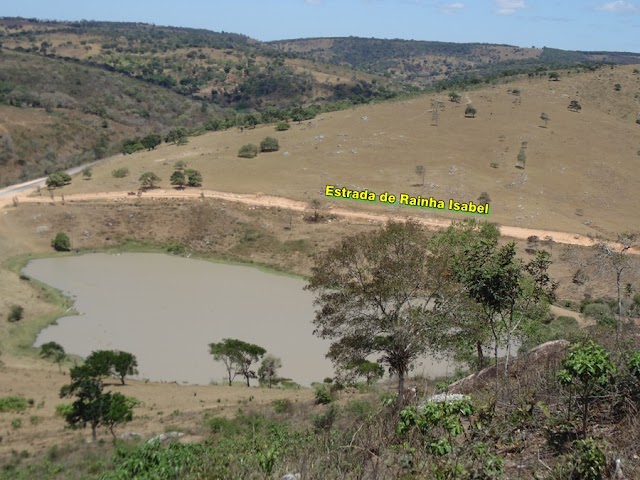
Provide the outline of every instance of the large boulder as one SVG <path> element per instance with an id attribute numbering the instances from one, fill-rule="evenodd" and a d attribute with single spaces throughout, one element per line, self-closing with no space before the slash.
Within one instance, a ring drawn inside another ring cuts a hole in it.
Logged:
<path id="1" fill-rule="evenodd" d="M 566 356 L 568 347 L 570 343 L 565 340 L 557 340 L 544 343 L 519 356 L 510 359 L 509 372 L 509 377 L 517 379 L 543 372 L 555 371 L 560 366 L 561 362 Z M 455 393 L 466 394 L 483 388 L 495 381 L 496 373 L 496 366 L 494 365 L 453 383 L 448 388 L 448 393 Z M 501 375 L 504 371 L 504 360 L 498 363 Z"/>

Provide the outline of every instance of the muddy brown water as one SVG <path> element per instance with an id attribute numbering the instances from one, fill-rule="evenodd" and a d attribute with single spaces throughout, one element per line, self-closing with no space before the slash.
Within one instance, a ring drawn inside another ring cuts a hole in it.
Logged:
<path id="1" fill-rule="evenodd" d="M 80 315 L 65 316 L 39 333 L 34 346 L 53 341 L 60 343 L 67 352 L 85 357 L 96 349 L 116 349 L 134 353 L 138 359 L 139 379 L 196 384 L 223 383 L 226 373 L 222 363 L 213 361 L 208 345 L 226 338 L 236 338 L 259 345 L 283 360 L 280 375 L 306 386 L 333 374 L 332 364 L 325 357 L 330 342 L 314 337 L 312 321 L 314 317 L 313 294 L 303 290 L 305 280 L 265 271 L 254 267 L 146 253 L 124 253 L 120 254 L 91 254 L 31 260 L 22 272 L 60 290 L 75 301 L 75 309 Z M 453 365 L 427 358 L 413 371 L 431 376 L 453 373 Z"/>

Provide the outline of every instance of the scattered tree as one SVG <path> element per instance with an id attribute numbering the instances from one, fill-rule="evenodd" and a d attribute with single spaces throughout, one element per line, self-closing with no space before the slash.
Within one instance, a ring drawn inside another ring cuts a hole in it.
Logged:
<path id="1" fill-rule="evenodd" d="M 475 116 L 477 112 L 476 108 L 471 105 L 468 105 L 465 110 L 465 116 L 475 118 Z"/>
<path id="2" fill-rule="evenodd" d="M 148 150 L 152 150 L 162 143 L 162 139 L 160 135 L 156 134 L 151 134 L 146 136 L 141 139 L 141 144 Z"/>
<path id="3" fill-rule="evenodd" d="M 98 350 L 91 353 L 86 359 L 84 365 L 93 376 L 98 378 L 111 375 L 119 379 L 123 386 L 125 383 L 125 379 L 127 375 L 133 375 L 137 374 L 137 361 L 136 356 L 128 352 L 113 350 Z"/>
<path id="4" fill-rule="evenodd" d="M 60 188 L 70 183 L 71 183 L 71 177 L 65 172 L 59 171 L 61 172 L 56 172 L 49 175 L 46 180 L 46 185 L 48 189 Z"/>
<path id="5" fill-rule="evenodd" d="M 71 244 L 69 236 L 63 232 L 58 232 L 51 242 L 52 247 L 57 251 L 71 251 Z"/>
<path id="6" fill-rule="evenodd" d="M 92 174 L 93 172 L 91 167 L 86 167 L 82 170 L 82 174 L 84 178 L 88 180 L 92 178 Z"/>
<path id="7" fill-rule="evenodd" d="M 322 201 L 318 199 L 313 199 L 309 202 L 308 207 L 312 212 L 310 215 L 305 216 L 305 219 L 313 223 L 318 223 L 324 218 L 320 211 L 325 207 Z"/>
<path id="8" fill-rule="evenodd" d="M 40 356 L 43 358 L 48 359 L 58 364 L 60 373 L 61 371 L 61 365 L 67 357 L 66 353 L 64 349 L 61 345 L 57 343 L 52 341 L 41 345 L 40 350 Z"/>
<path id="9" fill-rule="evenodd" d="M 201 174 L 199 171 L 192 169 L 187 169 L 184 173 L 187 178 L 187 185 L 190 187 L 201 187 L 203 179 Z"/>
<path id="10" fill-rule="evenodd" d="M 544 127 L 546 128 L 550 119 L 549 115 L 548 114 L 543 112 L 540 117 L 541 119 L 544 123 Z"/>
<path id="11" fill-rule="evenodd" d="M 268 388 L 272 388 L 272 384 L 277 380 L 277 370 L 282 367 L 282 363 L 280 359 L 268 353 L 263 359 L 260 367 L 258 371 L 258 376 L 260 380 L 268 383 Z"/>
<path id="12" fill-rule="evenodd" d="M 278 140 L 272 137 L 265 137 L 260 144 L 260 151 L 263 152 L 274 152 L 279 150 L 279 145 Z"/>
<path id="13" fill-rule="evenodd" d="M 484 205 L 486 205 L 490 203 L 491 201 L 489 194 L 486 192 L 481 192 L 481 193 L 477 200 L 479 204 Z"/>
<path id="14" fill-rule="evenodd" d="M 426 171 L 424 166 L 423 165 L 419 165 L 415 167 L 415 172 L 418 176 L 422 178 L 422 186 L 426 185 L 425 184 L 425 177 Z"/>
<path id="15" fill-rule="evenodd" d="M 209 344 L 210 352 L 213 356 L 214 360 L 224 362 L 228 375 L 229 386 L 231 386 L 233 379 L 236 375 L 240 374 L 244 376 L 249 387 L 251 378 L 256 378 L 256 374 L 251 369 L 251 365 L 259 360 L 267 351 L 260 346 L 235 339 L 224 339 L 219 343 L 213 343 Z"/>
<path id="16" fill-rule="evenodd" d="M 431 104 L 432 120 L 435 126 L 438 126 L 439 122 L 440 114 L 440 110 L 445 108 L 444 107 L 444 103 L 436 99 L 432 99 Z"/>
<path id="17" fill-rule="evenodd" d="M 133 408 L 141 403 L 135 398 L 126 396 L 120 393 L 107 393 L 105 396 L 105 414 L 102 422 L 110 431 L 114 439 L 116 438 L 114 428 L 118 425 L 132 421 L 133 417 Z"/>
<path id="18" fill-rule="evenodd" d="M 450 101 L 456 103 L 460 103 L 461 99 L 461 95 L 457 92 L 453 91 L 449 93 L 449 97 Z"/>
<path id="19" fill-rule="evenodd" d="M 183 172 L 179 170 L 175 170 L 177 171 L 174 171 L 170 178 L 170 184 L 173 185 L 177 186 L 178 188 L 183 189 L 187 183 L 187 180 Z"/>
<path id="20" fill-rule="evenodd" d="M 384 375 L 384 370 L 383 366 L 376 362 L 372 362 L 364 359 L 360 359 L 360 360 L 349 366 L 348 369 L 352 371 L 355 376 L 360 377 L 364 377 L 367 385 L 371 385 L 375 381 L 381 379 Z"/>
<path id="21" fill-rule="evenodd" d="M 519 152 L 517 157 L 516 168 L 523 169 L 525 169 L 526 162 L 527 156 L 526 158 L 526 153 L 524 148 L 521 148 Z"/>
<path id="22" fill-rule="evenodd" d="M 559 81 L 560 77 L 559 73 L 557 72 L 550 72 L 548 75 L 550 81 Z"/>
<path id="23" fill-rule="evenodd" d="M 257 156 L 258 152 L 258 147 L 252 144 L 247 144 L 243 146 L 242 146 L 239 151 L 238 153 L 238 157 L 245 158 L 253 158 Z"/>
<path id="24" fill-rule="evenodd" d="M 285 120 L 278 122 L 275 128 L 277 132 L 278 131 L 285 131 L 290 129 L 290 124 Z"/>
<path id="25" fill-rule="evenodd" d="M 157 182 L 160 182 L 161 180 L 155 173 L 151 172 L 145 172 L 138 178 L 141 183 L 141 187 L 145 189 L 151 189 L 155 188 Z"/>
<path id="26" fill-rule="evenodd" d="M 618 83 L 614 85 L 614 90 L 618 92 L 621 91 L 621 84 Z"/>
<path id="27" fill-rule="evenodd" d="M 179 160 L 175 162 L 174 165 L 175 170 L 182 171 L 186 169 L 187 165 L 187 163 L 183 160 Z"/>
<path id="28" fill-rule="evenodd" d="M 15 304 L 10 306 L 9 312 L 7 316 L 7 320 L 12 323 L 18 322 L 23 319 L 24 309 L 25 308 L 20 305 Z"/>

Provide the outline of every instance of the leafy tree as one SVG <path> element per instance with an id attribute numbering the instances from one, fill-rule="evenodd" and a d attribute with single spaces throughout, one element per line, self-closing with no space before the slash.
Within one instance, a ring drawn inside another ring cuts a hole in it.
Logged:
<path id="1" fill-rule="evenodd" d="M 437 298 L 445 280 L 441 275 L 437 256 L 429 253 L 427 233 L 417 223 L 410 221 L 406 223 L 389 222 L 383 230 L 347 238 L 329 250 L 316 256 L 312 274 L 306 289 L 316 294 L 315 335 L 332 341 L 327 355 L 338 368 L 344 368 L 372 355 L 380 355 L 379 362 L 389 367 L 390 373 L 398 376 L 398 401 L 402 401 L 405 379 L 414 361 L 429 349 L 429 329 L 434 327 L 432 321 L 436 316 L 437 308 L 430 306 Z"/>
<path id="2" fill-rule="evenodd" d="M 449 93 L 449 97 L 450 101 L 456 103 L 460 103 L 461 97 L 459 93 L 454 91 L 453 91 Z"/>
<path id="3" fill-rule="evenodd" d="M 157 182 L 162 181 L 155 173 L 151 172 L 144 172 L 139 178 L 142 188 L 149 189 L 155 188 Z"/>
<path id="4" fill-rule="evenodd" d="M 114 428 L 118 425 L 132 421 L 133 417 L 133 408 L 139 404 L 138 400 L 132 397 L 128 397 L 120 393 L 106 393 L 104 401 L 105 405 L 104 412 L 103 425 L 108 427 L 114 439 L 116 438 Z"/>
<path id="5" fill-rule="evenodd" d="M 145 147 L 141 141 L 139 137 L 131 139 L 127 139 L 123 141 L 121 150 L 123 154 L 127 155 L 128 154 L 132 154 L 145 149 Z"/>
<path id="6" fill-rule="evenodd" d="M 63 232 L 59 232 L 53 239 L 51 244 L 53 248 L 57 251 L 71 251 L 71 243 L 69 238 L 67 234 Z"/>
<path id="7" fill-rule="evenodd" d="M 279 150 L 279 145 L 278 140 L 272 137 L 265 137 L 260 144 L 260 151 L 263 152 L 274 152 Z"/>
<path id="8" fill-rule="evenodd" d="M 175 162 L 174 166 L 175 170 L 182 171 L 186 169 L 187 165 L 187 163 L 183 160 L 179 160 Z"/>
<path id="9" fill-rule="evenodd" d="M 156 148 L 157 146 L 161 144 L 162 140 L 161 136 L 157 134 L 151 134 L 142 138 L 140 142 L 147 150 L 152 150 Z"/>
<path id="10" fill-rule="evenodd" d="M 422 186 L 426 185 L 425 184 L 425 177 L 426 171 L 424 166 L 422 165 L 417 165 L 415 168 L 415 172 L 418 176 L 422 178 Z"/>
<path id="11" fill-rule="evenodd" d="M 15 304 L 10 306 L 10 308 L 9 312 L 7 316 L 7 320 L 12 323 L 18 322 L 18 321 L 22 320 L 24 312 L 24 308 L 20 305 L 15 305 Z"/>
<path id="12" fill-rule="evenodd" d="M 187 181 L 183 172 L 179 170 L 175 170 L 177 171 L 174 171 L 170 178 L 170 184 L 173 185 L 177 186 L 179 188 L 184 188 L 187 183 Z"/>
<path id="13" fill-rule="evenodd" d="M 201 174 L 199 171 L 192 169 L 185 170 L 185 175 L 187 178 L 187 185 L 191 187 L 201 187 L 203 179 Z"/>
<path id="14" fill-rule="evenodd" d="M 243 146 L 242 146 L 239 151 L 238 153 L 238 157 L 245 158 L 253 158 L 257 156 L 258 152 L 258 147 L 252 144 L 247 144 Z"/>
<path id="15" fill-rule="evenodd" d="M 559 73 L 557 72 L 550 72 L 548 75 L 548 77 L 550 81 L 559 81 L 560 77 Z"/>
<path id="16" fill-rule="evenodd" d="M 545 128 L 547 127 L 548 123 L 550 120 L 550 118 L 548 114 L 543 112 L 540 117 L 543 122 L 544 120 L 544 124 Z"/>
<path id="17" fill-rule="evenodd" d="M 621 83 L 620 85 L 619 83 L 614 85 L 614 90 L 617 91 L 621 91 Z"/>
<path id="18" fill-rule="evenodd" d="M 91 167 L 87 167 L 82 170 L 82 174 L 85 179 L 87 179 L 87 180 L 92 178 L 92 174 L 93 172 Z"/>
<path id="19" fill-rule="evenodd" d="M 120 380 L 123 386 L 125 383 L 125 379 L 127 375 L 134 375 L 138 373 L 136 367 L 138 366 L 136 356 L 128 352 L 113 350 L 98 350 L 91 353 L 86 359 L 84 365 L 91 373 L 95 377 L 114 376 Z"/>
<path id="20" fill-rule="evenodd" d="M 71 183 L 71 177 L 65 172 L 56 172 L 49 175 L 46 180 L 46 186 L 51 189 L 56 188 L 60 188 L 70 183 Z"/>
<path id="21" fill-rule="evenodd" d="M 361 359 L 348 367 L 348 369 L 352 371 L 354 375 L 365 378 L 367 385 L 371 385 L 375 381 L 381 379 L 384 375 L 384 368 L 379 363 Z"/>
<path id="22" fill-rule="evenodd" d="M 477 200 L 479 204 L 484 205 L 486 205 L 491 202 L 491 199 L 488 193 L 486 192 L 481 192 L 481 193 Z"/>
<path id="23" fill-rule="evenodd" d="M 224 339 L 219 343 L 213 343 L 209 344 L 210 352 L 213 356 L 214 360 L 223 362 L 227 370 L 229 385 L 230 387 L 236 375 L 241 374 L 246 378 L 247 385 L 248 387 L 250 378 L 255 378 L 255 373 L 250 370 L 251 364 L 259 360 L 267 351 L 259 346 L 235 339 Z"/>
<path id="24" fill-rule="evenodd" d="M 563 385 L 576 392 L 582 404 L 582 435 L 586 435 L 589 405 L 594 394 L 609 383 L 616 370 L 614 365 L 605 349 L 592 341 L 584 343 L 575 344 L 570 347 L 569 353 L 563 362 L 563 369 L 557 372 L 558 381 Z"/>
<path id="25" fill-rule="evenodd" d="M 40 355 L 42 358 L 49 359 L 58 364 L 59 368 L 59 371 L 61 371 L 61 366 L 62 362 L 66 359 L 67 355 L 64 349 L 61 345 L 57 343 L 52 341 L 41 345 L 40 350 Z"/>
<path id="26" fill-rule="evenodd" d="M 272 384 L 277 378 L 277 370 L 282 367 L 282 363 L 280 359 L 268 353 L 263 359 L 260 367 L 258 371 L 258 377 L 261 381 L 265 381 L 268 383 L 268 387 L 272 389 Z"/>
<path id="27" fill-rule="evenodd" d="M 91 376 L 98 378 L 109 376 L 111 374 L 112 368 L 113 352 L 108 350 L 98 350 L 92 352 L 85 360 L 83 367 L 85 367 L 86 372 L 91 374 Z"/>
<path id="28" fill-rule="evenodd" d="M 471 105 L 468 105 L 465 110 L 465 116 L 475 118 L 475 116 L 477 112 L 476 108 Z"/>

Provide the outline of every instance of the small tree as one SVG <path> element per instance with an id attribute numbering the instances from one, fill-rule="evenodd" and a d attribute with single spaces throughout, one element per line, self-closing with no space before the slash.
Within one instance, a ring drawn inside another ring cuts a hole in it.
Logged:
<path id="1" fill-rule="evenodd" d="M 478 198 L 478 203 L 482 205 L 486 205 L 491 202 L 491 200 L 489 194 L 486 192 L 482 192 Z"/>
<path id="2" fill-rule="evenodd" d="M 621 91 L 621 83 L 620 85 L 619 83 L 614 85 L 614 90 L 618 92 Z"/>
<path id="3" fill-rule="evenodd" d="M 7 320 L 12 323 L 19 322 L 23 317 L 24 309 L 25 308 L 20 305 L 15 304 L 10 306 L 10 308 L 9 312 L 7 316 Z"/>
<path id="4" fill-rule="evenodd" d="M 201 187 L 203 179 L 201 174 L 199 171 L 192 169 L 188 169 L 184 172 L 187 179 L 187 185 L 190 187 Z"/>
<path id="5" fill-rule="evenodd" d="M 141 144 L 148 150 L 152 150 L 156 148 L 157 146 L 161 144 L 162 140 L 161 136 L 157 134 L 150 134 L 141 139 Z"/>
<path id="6" fill-rule="evenodd" d="M 544 123 L 544 127 L 546 128 L 550 119 L 549 115 L 548 114 L 543 112 L 540 117 L 541 119 Z"/>
<path id="7" fill-rule="evenodd" d="M 69 238 L 67 234 L 63 232 L 58 232 L 51 242 L 52 247 L 57 251 L 71 251 L 71 243 Z"/>
<path id="8" fill-rule="evenodd" d="M 120 379 L 122 385 L 125 385 L 125 377 L 128 375 L 135 375 L 138 373 L 137 368 L 138 365 L 136 356 L 131 353 L 122 351 L 113 351 L 111 359 L 111 374 Z"/>
<path id="9" fill-rule="evenodd" d="M 139 178 L 142 188 L 146 189 L 150 189 L 155 188 L 157 182 L 160 182 L 161 180 L 155 173 L 151 172 L 144 172 Z"/>
<path id="10" fill-rule="evenodd" d="M 112 176 L 115 178 L 123 178 L 129 175 L 129 169 L 126 167 L 122 167 L 112 171 Z"/>
<path id="11" fill-rule="evenodd" d="M 548 75 L 550 81 L 559 81 L 560 77 L 559 73 L 557 72 L 550 72 Z"/>
<path id="12" fill-rule="evenodd" d="M 360 377 L 364 377 L 367 385 L 371 385 L 375 381 L 381 379 L 384 375 L 384 368 L 378 363 L 362 359 L 349 366 L 348 369 L 352 371 L 354 375 Z"/>
<path id="13" fill-rule="evenodd" d="M 453 91 L 449 93 L 449 97 L 450 101 L 456 103 L 460 103 L 461 97 L 461 95 L 457 92 Z"/>
<path id="14" fill-rule="evenodd" d="M 282 363 L 280 359 L 268 353 L 263 359 L 260 367 L 258 371 L 258 376 L 261 381 L 268 383 L 268 388 L 272 388 L 272 384 L 277 380 L 277 370 L 282 367 Z"/>
<path id="15" fill-rule="evenodd" d="M 239 151 L 238 153 L 238 157 L 245 158 L 253 158 L 257 156 L 258 152 L 258 147 L 252 144 L 247 144 L 243 146 L 242 146 Z"/>
<path id="16" fill-rule="evenodd" d="M 62 362 L 66 359 L 67 355 L 64 349 L 61 345 L 57 343 L 52 341 L 41 345 L 40 350 L 40 356 L 43 358 L 48 359 L 58 364 L 60 373 L 61 371 L 61 366 Z"/>
<path id="17" fill-rule="evenodd" d="M 187 181 L 183 172 L 179 170 L 175 170 L 177 171 L 174 171 L 170 178 L 170 184 L 173 185 L 177 186 L 178 188 L 183 189 L 187 183 Z"/>
<path id="18" fill-rule="evenodd" d="M 313 223 L 317 223 L 322 220 L 323 216 L 322 217 L 321 210 L 325 207 L 322 201 L 318 199 L 313 199 L 309 202 L 308 207 L 311 211 L 312 209 L 312 214 L 307 216 L 305 219 Z"/>
<path id="19" fill-rule="evenodd" d="M 557 372 L 558 381 L 563 385 L 576 392 L 582 404 L 582 435 L 586 437 L 589 405 L 594 394 L 601 388 L 607 385 L 615 371 L 615 367 L 609 356 L 608 352 L 601 346 L 592 341 L 582 344 L 576 344 L 571 347 L 567 357 L 563 362 L 563 369 Z"/>
<path id="20" fill-rule="evenodd" d="M 569 110 L 577 113 L 581 111 L 582 108 L 578 101 L 574 100 L 572 100 L 569 105 L 568 108 Z"/>
<path id="21" fill-rule="evenodd" d="M 251 386 L 249 382 L 251 378 L 256 378 L 256 374 L 251 369 L 251 365 L 262 357 L 267 351 L 260 346 L 235 339 L 224 339 L 219 343 L 210 343 L 210 352 L 216 361 L 221 361 L 224 363 L 228 373 L 229 386 L 231 386 L 233 378 L 238 374 L 243 375 L 246 380 L 247 386 Z"/>
<path id="22" fill-rule="evenodd" d="M 468 105 L 465 110 L 465 116 L 475 118 L 475 116 L 477 112 L 476 108 L 471 105 Z"/>
<path id="23" fill-rule="evenodd" d="M 92 178 L 92 168 L 90 167 L 86 167 L 82 170 L 82 174 L 84 178 L 88 180 Z"/>
<path id="24" fill-rule="evenodd" d="M 422 186 L 426 185 L 425 184 L 425 177 L 426 171 L 424 166 L 423 165 L 419 165 L 415 167 L 415 172 L 418 176 L 422 178 Z"/>
<path id="25" fill-rule="evenodd" d="M 72 178 L 65 172 L 57 172 L 49 175 L 46 180 L 46 185 L 48 189 L 60 188 L 70 183 Z"/>
<path id="26" fill-rule="evenodd" d="M 104 401 L 105 405 L 104 412 L 103 424 L 108 427 L 114 439 L 116 438 L 114 428 L 118 425 L 132 421 L 133 417 L 133 408 L 139 404 L 138 400 L 132 397 L 128 397 L 120 393 L 106 393 Z"/>
<path id="27" fill-rule="evenodd" d="M 175 162 L 174 165 L 175 170 L 182 171 L 186 169 L 187 165 L 187 163 L 186 162 L 182 160 L 179 160 Z"/>
<path id="28" fill-rule="evenodd" d="M 279 145 L 278 140 L 272 137 L 265 137 L 267 138 L 263 139 L 260 145 L 260 151 L 263 152 L 274 152 L 279 150 Z"/>
<path id="29" fill-rule="evenodd" d="M 521 148 L 519 152 L 517 157 L 516 168 L 523 169 L 525 169 L 526 161 L 526 154 L 524 148 Z"/>

